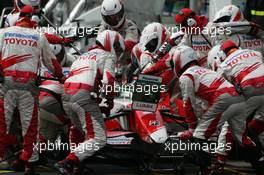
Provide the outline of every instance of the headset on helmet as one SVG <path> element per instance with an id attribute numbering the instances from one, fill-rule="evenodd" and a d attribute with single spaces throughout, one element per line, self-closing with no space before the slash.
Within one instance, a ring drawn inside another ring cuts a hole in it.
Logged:
<path id="1" fill-rule="evenodd" d="M 25 6 L 27 6 L 25 5 L 31 6 L 36 9 L 38 9 L 40 5 L 40 0 L 14 0 L 14 5 L 16 10 L 17 9 L 19 11 Z"/>
<path id="2" fill-rule="evenodd" d="M 180 10 L 178 14 L 175 15 L 175 20 L 177 24 L 181 24 L 182 26 L 186 26 L 193 27 L 197 25 L 197 23 L 195 19 L 193 17 L 196 15 L 194 11 L 188 8 L 184 8 Z"/>
<path id="3" fill-rule="evenodd" d="M 230 50 L 234 48 L 238 49 L 238 47 L 235 42 L 229 39 L 230 40 L 226 40 L 221 46 L 220 49 L 226 53 L 227 54 Z"/>
<path id="4" fill-rule="evenodd" d="M 167 32 L 165 26 L 162 25 L 162 24 L 155 22 L 148 25 L 143 29 L 142 34 L 140 38 L 140 43 L 142 44 L 143 50 L 146 50 L 152 53 L 155 53 L 161 46 L 166 40 L 167 38 Z"/>
<path id="5" fill-rule="evenodd" d="M 222 56 L 218 54 L 221 52 L 220 46 L 221 48 L 221 45 L 217 45 L 215 46 L 208 52 L 207 63 L 208 67 L 214 71 L 217 71 L 218 68 L 221 63 L 220 56 Z"/>
<path id="6" fill-rule="evenodd" d="M 109 30 L 105 30 L 97 36 L 96 40 L 96 44 L 100 46 L 105 50 L 110 52 L 116 55 L 118 59 L 121 58 L 125 50 L 125 45 L 123 37 L 118 33 L 119 32 Z"/>
<path id="7" fill-rule="evenodd" d="M 237 6 L 233 5 L 229 5 L 227 6 L 226 6 L 221 9 L 217 12 L 213 21 L 214 23 L 227 22 L 243 21 L 245 20 L 242 12 L 241 11 Z"/>
<path id="8" fill-rule="evenodd" d="M 27 5 L 23 7 L 22 8 L 20 11 L 19 17 L 26 17 L 31 18 L 33 15 L 34 14 L 34 10 L 32 6 L 29 6 Z"/>
<path id="9" fill-rule="evenodd" d="M 114 28 L 118 28 L 123 24 L 125 20 L 124 7 L 123 2 L 122 4 L 121 0 L 104 0 L 101 6 L 101 14 L 104 21 L 106 23 L 112 27 Z"/>
<path id="10" fill-rule="evenodd" d="M 32 20 L 32 16 L 34 15 L 34 11 L 35 11 L 32 6 L 25 5 L 27 6 L 24 6 L 21 10 L 19 14 L 19 17 L 15 24 L 17 26 L 19 26 L 23 24 L 23 26 L 28 25 L 26 26 L 32 28 L 35 27 L 35 23 Z"/>
<path id="11" fill-rule="evenodd" d="M 175 75 L 180 76 L 182 76 L 181 75 L 190 63 L 195 62 L 198 60 L 196 52 L 190 47 L 186 46 L 178 46 L 172 54 L 171 52 L 171 59 L 173 63 L 174 71 Z"/>
<path id="12" fill-rule="evenodd" d="M 222 62 L 226 59 L 228 52 L 232 49 L 236 49 L 240 48 L 236 45 L 236 43 L 229 39 L 230 40 L 226 40 L 225 43 L 224 41 L 220 48 L 220 52 L 218 52 L 218 56 L 221 62 Z"/>

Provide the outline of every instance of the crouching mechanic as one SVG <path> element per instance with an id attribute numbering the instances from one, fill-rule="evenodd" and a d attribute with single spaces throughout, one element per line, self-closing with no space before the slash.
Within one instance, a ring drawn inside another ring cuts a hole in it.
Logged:
<path id="1" fill-rule="evenodd" d="M 92 91 L 98 93 L 98 87 L 105 88 L 111 87 L 113 90 L 115 78 L 114 72 L 115 64 L 124 52 L 125 48 L 124 41 L 121 35 L 114 31 L 106 30 L 99 34 L 96 40 L 97 47 L 82 55 L 74 61 L 71 67 L 69 75 L 64 85 L 65 94 L 63 97 L 63 104 L 66 112 L 73 124 L 79 131 L 85 135 L 85 139 L 80 143 L 76 143 L 78 147 L 72 150 L 68 157 L 54 165 L 59 173 L 67 175 L 73 172 L 73 168 L 76 167 L 74 171 L 81 171 L 81 162 L 92 155 L 106 144 L 106 135 L 103 117 L 96 99 L 91 96 Z M 106 94 L 105 93 L 109 110 L 113 107 L 114 92 L 112 91 Z M 104 93 L 107 91 L 100 92 Z"/>
<path id="2" fill-rule="evenodd" d="M 172 57 L 175 73 L 179 78 L 180 85 L 184 103 L 184 107 L 188 116 L 187 121 L 189 124 L 189 131 L 186 131 L 185 135 L 191 137 L 195 137 L 195 142 L 202 143 L 211 140 L 213 135 L 218 132 L 226 121 L 230 124 L 234 137 L 241 145 L 254 146 L 254 143 L 245 135 L 246 131 L 246 119 L 248 115 L 247 113 L 246 104 L 241 96 L 236 91 L 235 87 L 215 72 L 211 70 L 198 66 L 197 56 L 195 52 L 192 48 L 185 46 L 180 46 L 175 51 Z M 209 168 L 211 164 L 210 159 L 210 155 L 202 150 L 196 152 L 200 160 L 199 163 L 201 167 L 202 174 L 210 174 L 210 170 Z M 205 112 L 202 115 L 199 120 L 195 114 L 196 105 L 202 105 Z M 202 100 L 202 104 L 196 102 Z"/>
<path id="3" fill-rule="evenodd" d="M 252 124 L 248 127 L 257 127 L 250 130 L 261 130 L 259 133 L 263 132 L 263 123 L 264 113 L 264 86 L 263 82 L 264 78 L 264 65 L 262 61 L 263 59 L 262 54 L 253 50 L 239 49 L 237 45 L 231 40 L 227 40 L 221 45 L 220 50 L 218 55 L 219 59 L 222 63 L 219 66 L 219 68 L 227 79 L 234 84 L 238 91 L 245 97 L 248 111 L 253 114 L 256 109 L 255 119 L 254 122 L 259 121 L 259 125 Z M 253 154 L 248 157 L 254 156 L 256 159 L 253 166 L 257 169 L 257 173 L 260 174 L 264 172 L 263 167 L 264 169 L 264 161 L 257 161 L 263 159 L 262 155 L 255 155 Z M 263 138 L 260 137 L 260 138 L 263 143 Z"/>
<path id="4" fill-rule="evenodd" d="M 39 106 L 40 110 L 39 111 L 40 125 L 39 129 L 40 135 L 40 141 L 48 140 L 53 141 L 57 138 L 59 130 L 66 134 L 68 131 L 68 126 L 70 126 L 70 119 L 66 115 L 63 108 L 62 103 L 61 96 L 63 93 L 63 84 L 57 81 L 51 80 L 45 80 L 41 82 L 39 88 L 40 92 L 39 93 Z M 61 45 L 50 45 L 53 51 L 54 56 L 55 55 L 61 66 L 63 66 L 63 71 L 64 75 L 67 75 L 69 71 L 69 68 L 75 59 L 75 55 L 65 54 L 65 48 Z M 44 77 L 54 78 L 48 71 L 44 71 L 43 69 L 43 73 Z"/>
<path id="5" fill-rule="evenodd" d="M 261 116 L 256 113 L 258 115 L 253 115 L 248 117 L 250 118 L 247 120 L 251 122 L 248 125 L 248 129 L 250 130 L 251 137 L 253 133 L 255 137 L 259 137 L 259 140 L 255 143 L 258 143 L 258 141 L 263 144 L 264 138 L 264 128 L 263 121 L 261 121 Z M 220 67 L 221 62 L 220 58 L 221 54 L 221 45 L 217 45 L 212 48 L 208 55 L 208 65 L 212 70 L 217 71 L 222 74 L 222 69 L 218 67 Z M 221 131 L 221 132 L 218 139 L 218 144 L 219 142 L 224 143 L 228 143 L 226 142 L 232 143 L 232 137 L 230 137 L 231 132 L 230 131 L 230 127 L 228 127 L 228 124 L 225 124 Z M 225 146 L 222 148 L 217 150 L 218 158 L 217 157 L 218 162 L 217 163 L 218 168 L 223 167 L 224 167 L 225 161 L 229 153 L 230 149 L 228 151 Z M 250 120 L 253 116 L 255 118 L 251 121 Z M 237 90 L 241 92 L 240 88 Z M 229 145 L 232 146 L 232 144 Z"/>
<path id="6" fill-rule="evenodd" d="M 5 145 L 5 139 L 10 130 L 10 126 L 14 112 L 14 109 L 17 107 L 20 113 L 22 128 L 22 134 L 24 138 L 23 146 L 23 150 L 19 158 L 24 161 L 26 166 L 25 170 L 25 174 L 29 175 L 34 174 L 33 162 L 38 161 L 38 150 L 33 146 L 37 144 L 38 136 L 38 92 L 35 83 L 36 83 L 37 73 L 42 59 L 43 64 L 56 76 L 62 81 L 63 76 L 61 67 L 57 61 L 55 56 L 53 55 L 46 38 L 42 33 L 32 28 L 31 23 L 31 17 L 32 13 L 20 13 L 20 17 L 15 26 L 4 29 L 0 31 L 0 41 L 1 65 L 3 76 L 3 91 L 4 89 L 3 103 L 4 111 L 0 113 L 0 157 L 4 157 Z M 24 11 L 32 12 L 33 8 L 30 6 L 24 6 Z"/>
<path id="7" fill-rule="evenodd" d="M 218 145 L 223 144 L 225 145 L 222 147 L 218 147 L 216 150 L 217 154 L 216 159 L 216 161 L 214 165 L 214 171 L 218 172 L 219 173 L 224 173 L 224 167 L 226 162 L 227 156 L 228 158 L 229 153 L 232 149 L 233 143 L 232 135 L 228 122 L 225 122 L 219 134 L 217 142 L 218 142 Z M 220 51 L 220 45 L 216 45 L 209 51 L 207 60 L 208 68 L 216 72 L 219 70 L 218 68 L 221 63 L 217 56 L 219 51 Z"/>

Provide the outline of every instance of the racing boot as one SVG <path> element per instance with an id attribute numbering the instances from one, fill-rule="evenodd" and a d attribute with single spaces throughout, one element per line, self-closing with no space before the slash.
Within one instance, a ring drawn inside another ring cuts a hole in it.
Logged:
<path id="1" fill-rule="evenodd" d="M 75 167 L 72 174 L 75 175 L 82 175 L 83 173 L 83 169 L 80 167 Z"/>
<path id="2" fill-rule="evenodd" d="M 55 166 L 56 171 L 60 174 L 65 175 L 71 175 L 73 173 L 74 167 L 76 167 L 80 166 L 79 158 L 75 155 L 75 154 L 71 153 L 67 156 L 67 158 L 63 160 L 56 163 Z"/>
<path id="3" fill-rule="evenodd" d="M 255 169 L 256 173 L 256 175 L 264 175 L 264 155 L 262 151 L 257 147 L 243 147 L 243 154 L 245 158 L 245 160 L 249 161 L 254 169 Z"/>
<path id="4" fill-rule="evenodd" d="M 65 159 L 64 160 L 57 162 L 54 166 L 57 172 L 62 175 L 71 175 L 73 173 L 74 163 L 72 161 Z"/>
<path id="5" fill-rule="evenodd" d="M 226 160 L 226 156 L 224 155 L 218 154 L 217 157 L 217 159 L 212 168 L 212 170 L 213 174 L 218 175 L 223 175 L 224 173 L 224 168 Z"/>
<path id="6" fill-rule="evenodd" d="M 75 167 L 73 171 L 73 175 L 84 175 L 95 174 L 93 170 L 86 167 L 81 164 L 79 166 Z"/>
<path id="7" fill-rule="evenodd" d="M 210 167 L 206 168 L 201 169 L 201 175 L 213 175 L 212 171 Z"/>
<path id="8" fill-rule="evenodd" d="M 35 172 L 34 165 L 34 163 L 26 162 L 25 163 L 25 170 L 24 175 L 39 175 L 39 174 Z"/>

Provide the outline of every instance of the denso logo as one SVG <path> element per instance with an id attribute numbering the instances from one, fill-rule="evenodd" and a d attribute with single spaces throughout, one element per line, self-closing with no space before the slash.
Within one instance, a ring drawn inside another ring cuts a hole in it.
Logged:
<path id="1" fill-rule="evenodd" d="M 239 61 L 252 57 L 257 56 L 257 54 L 253 52 L 243 52 L 238 55 L 236 55 L 232 57 L 223 63 L 227 64 L 226 65 L 226 66 L 231 67 L 232 67 L 238 63 Z"/>

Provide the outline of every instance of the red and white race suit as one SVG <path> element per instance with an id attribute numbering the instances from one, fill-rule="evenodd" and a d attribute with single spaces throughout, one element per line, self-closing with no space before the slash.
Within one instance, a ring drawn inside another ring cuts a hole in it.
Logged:
<path id="1" fill-rule="evenodd" d="M 38 122 L 37 89 L 35 85 L 38 70 L 41 62 L 56 76 L 60 78 L 63 76 L 61 67 L 50 49 L 49 44 L 45 36 L 34 29 L 16 26 L 6 28 L 0 31 L 0 43 L 1 63 L 1 67 L 3 71 L 4 81 L 4 95 L 3 99 L 4 111 L 0 113 L 1 117 L 0 124 L 0 142 L 1 147 L 0 152 L 2 154 L 4 150 L 5 136 L 9 132 L 14 110 L 17 107 L 20 112 L 22 127 L 22 134 L 24 138 L 24 147 L 21 158 L 26 161 L 36 161 L 38 158 L 36 149 L 33 150 L 33 146 L 37 142 L 38 134 Z"/>
<path id="2" fill-rule="evenodd" d="M 172 85 L 173 82 L 174 86 L 175 87 L 170 87 L 169 90 L 170 97 L 173 95 L 179 95 L 179 85 L 178 78 L 175 78 L 175 75 L 172 69 L 172 55 L 174 52 L 176 48 L 177 47 L 172 47 L 169 53 L 168 53 L 160 59 L 155 63 L 143 69 L 143 74 L 147 74 L 156 75 L 162 77 L 162 84 L 167 86 L 168 87 Z M 143 52 L 140 60 L 144 61 L 145 62 L 141 62 L 142 66 L 149 63 L 153 59 L 154 55 L 148 52 Z"/>
<path id="3" fill-rule="evenodd" d="M 228 155 L 232 148 L 233 142 L 231 130 L 229 126 L 228 122 L 225 122 L 225 123 L 222 128 L 220 134 L 219 134 L 217 142 L 218 142 L 218 147 L 216 149 L 217 154 L 218 154 L 225 156 L 229 156 Z"/>
<path id="4" fill-rule="evenodd" d="M 125 52 L 130 53 L 133 48 L 139 41 L 139 39 L 140 35 L 139 30 L 137 26 L 132 20 L 126 19 L 121 27 L 117 29 L 114 29 L 103 21 L 102 22 L 99 29 L 98 34 L 104 31 L 105 30 L 113 30 L 119 32 L 123 37 L 125 41 Z"/>
<path id="5" fill-rule="evenodd" d="M 263 120 L 264 116 L 264 104 L 263 106 L 264 98 L 264 82 L 263 84 L 264 76 L 264 65 L 262 61 L 263 59 L 262 54 L 253 50 L 249 50 L 238 50 L 229 55 L 222 63 L 219 68 L 223 73 L 226 78 L 238 87 L 242 95 L 246 97 L 248 106 L 248 110 L 252 112 L 257 109 L 258 117 Z"/>
<path id="6" fill-rule="evenodd" d="M 241 22 L 222 23 L 212 24 L 214 23 L 208 24 L 208 26 L 215 27 L 221 27 L 226 29 L 230 34 L 225 33 L 218 35 L 211 35 L 211 41 L 213 45 L 220 44 L 221 44 L 228 39 L 230 39 L 234 41 L 237 45 L 243 49 L 255 50 L 256 51 L 263 53 L 264 49 L 264 45 L 263 41 L 260 37 L 259 31 L 257 27 L 254 25 L 250 25 L 250 23 L 246 21 Z M 230 143 L 232 141 L 232 137 L 230 137 L 230 129 L 228 132 L 228 127 L 224 127 L 220 133 L 218 142 Z M 259 132 L 258 130 L 259 138 L 260 142 L 263 142 L 262 145 L 264 145 L 264 139 L 263 140 L 264 133 L 263 131 Z M 224 155 L 228 155 L 228 149 L 226 152 L 226 148 L 224 148 L 218 151 L 219 154 Z M 251 125 L 254 126 L 256 125 Z"/>
<path id="7" fill-rule="evenodd" d="M 71 154 L 66 158 L 76 161 L 81 161 L 88 157 L 92 155 L 106 144 L 106 136 L 104 122 L 97 100 L 91 97 L 91 92 L 95 92 L 99 93 L 98 87 L 106 87 L 112 89 L 112 92 L 106 93 L 106 98 L 113 101 L 113 92 L 115 77 L 114 73 L 115 65 L 117 59 L 114 55 L 109 52 L 105 51 L 101 49 L 93 49 L 77 58 L 72 65 L 70 71 L 69 76 L 64 85 L 65 94 L 63 97 L 63 104 L 66 112 L 69 116 L 75 128 L 76 128 L 85 136 L 85 140 L 81 143 L 75 143 L 80 145 L 76 149 L 71 151 Z M 89 149 L 90 146 L 93 149 Z"/>
<path id="8" fill-rule="evenodd" d="M 230 124 L 231 127 L 236 140 L 237 140 L 242 144 L 252 144 L 251 140 L 246 136 L 246 119 L 248 116 L 246 108 L 246 104 L 243 98 L 236 91 L 233 85 L 228 82 L 221 76 L 215 72 L 211 70 L 198 66 L 193 66 L 189 68 L 181 75 L 179 80 L 183 98 L 184 104 L 185 109 L 187 114 L 187 120 L 190 124 L 190 129 L 195 129 L 193 135 L 195 138 L 206 139 L 206 140 L 210 139 L 213 135 L 219 131 L 226 121 Z M 196 105 L 201 105 L 205 112 L 204 112 L 199 120 L 195 114 Z"/>
<path id="9" fill-rule="evenodd" d="M 172 70 L 170 65 L 169 65 L 170 60 L 169 53 L 168 53 L 161 59 L 163 64 L 167 66 L 163 66 L 160 70 L 160 71 L 153 72 L 152 76 L 153 75 L 157 75 L 162 77 L 162 84 L 167 85 L 170 83 L 174 76 L 174 74 Z M 142 53 L 140 59 L 140 67 L 145 69 L 142 70 L 148 70 L 148 65 L 154 58 L 154 54 L 151 53 L 147 51 L 146 51 Z M 151 68 L 155 66 L 156 67 L 157 67 L 156 65 L 152 66 L 150 64 Z M 164 60 L 166 60 L 166 61 L 162 61 Z M 143 72 L 144 74 L 144 71 Z"/>
<path id="10" fill-rule="evenodd" d="M 172 69 L 172 65 L 171 63 L 172 59 L 171 59 L 174 52 L 177 47 L 172 47 L 170 51 L 164 56 L 155 63 L 154 65 L 150 66 L 150 68 L 147 68 L 142 72 L 147 74 L 152 73 L 158 73 L 168 69 Z M 149 56 L 147 60 L 148 63 L 149 61 L 153 58 Z"/>
<path id="11" fill-rule="evenodd" d="M 39 113 L 40 123 L 39 130 L 40 134 L 44 140 L 48 139 L 49 140 L 55 140 L 57 137 L 58 132 L 61 127 L 61 131 L 64 125 L 70 125 L 70 120 L 66 115 L 63 108 L 62 103 L 61 96 L 64 92 L 63 88 L 63 84 L 57 81 L 49 80 L 44 80 L 46 81 L 42 81 L 39 87 Z M 47 77 L 54 78 L 48 72 L 44 72 L 44 76 Z"/>
<path id="12" fill-rule="evenodd" d="M 249 131 L 250 129 L 252 133 L 258 138 L 260 143 L 263 149 L 264 147 L 264 126 L 263 128 L 264 124 L 264 118 L 257 113 L 254 117 L 254 118 L 248 125 Z"/>
<path id="13" fill-rule="evenodd" d="M 40 126 L 39 130 L 42 137 L 43 135 L 44 139 L 47 139 L 51 140 L 56 138 L 57 136 L 58 127 L 62 127 L 65 125 L 69 125 L 70 121 L 68 117 L 65 113 L 62 105 L 61 96 L 64 93 L 63 86 L 60 82 L 51 80 L 44 80 L 46 81 L 42 81 L 39 87 L 39 110 Z M 73 57 L 69 57 L 67 54 L 61 63 L 61 65 L 66 66 L 70 66 L 74 60 L 73 61 Z M 52 78 L 54 77 L 48 73 L 50 72 L 46 71 L 43 74 L 44 77 L 48 77 Z M 63 70 L 64 75 L 68 75 L 69 68 L 64 67 Z"/>
<path id="14" fill-rule="evenodd" d="M 15 25 L 19 18 L 19 14 L 21 14 L 15 10 L 14 10 L 9 14 L 8 14 L 5 20 L 4 28 L 8 27 L 15 26 Z M 68 40 L 69 39 L 63 38 L 54 34 L 45 33 L 45 35 L 47 39 L 50 44 L 61 44 L 68 42 Z"/>
<path id="15" fill-rule="evenodd" d="M 243 91 L 242 92 L 246 97 L 250 97 L 254 95 L 262 95 L 262 89 L 264 86 L 263 82 L 262 84 L 262 80 L 264 77 L 264 66 L 262 60 L 263 58 L 261 53 L 253 50 L 244 49 L 246 50 L 241 49 L 236 51 L 231 54 L 221 63 L 219 67 L 220 69 L 228 80 L 234 84 L 239 86 Z M 253 89 L 248 89 L 250 88 L 255 88 Z M 258 90 L 257 92 L 255 91 Z"/>

